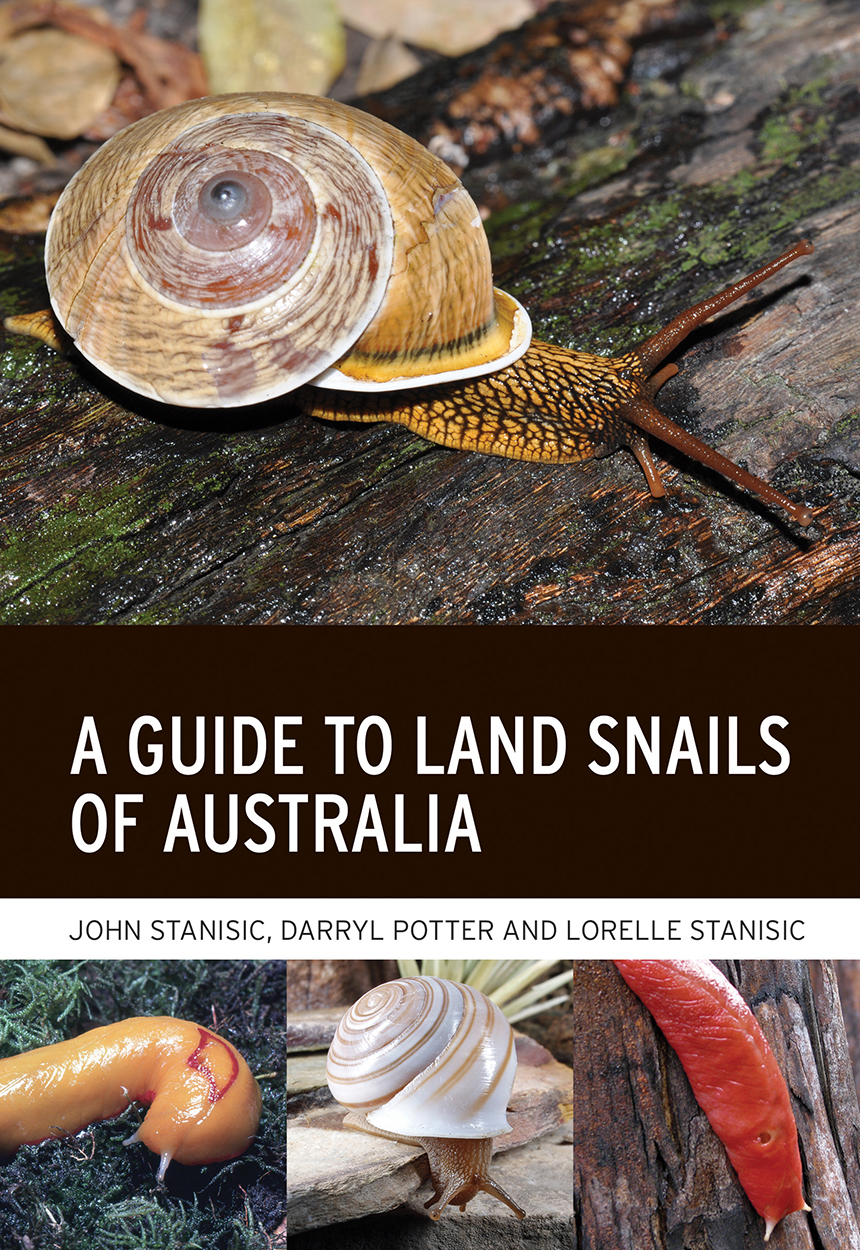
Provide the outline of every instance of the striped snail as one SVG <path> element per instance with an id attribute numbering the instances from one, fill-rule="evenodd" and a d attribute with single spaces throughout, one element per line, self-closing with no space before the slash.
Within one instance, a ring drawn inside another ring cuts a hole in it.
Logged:
<path id="1" fill-rule="evenodd" d="M 805 239 L 751 275 L 676 317 L 667 327 L 618 358 L 605 358 L 533 341 L 528 316 L 516 300 L 493 287 L 488 244 L 476 205 L 448 167 L 413 140 L 366 113 L 310 96 L 263 93 L 204 98 L 138 121 L 105 144 L 69 184 L 53 214 L 46 245 L 47 278 L 54 311 L 84 356 L 109 376 L 140 394 L 191 407 L 242 405 L 292 392 L 305 412 L 332 420 L 393 421 L 445 446 L 550 463 L 581 461 L 629 445 L 644 470 L 652 496 L 666 493 L 646 441 L 649 432 L 721 473 L 806 527 L 813 513 L 666 419 L 653 404 L 655 393 L 678 368 L 663 361 L 692 330 L 788 263 L 814 250 Z"/>
<path id="2" fill-rule="evenodd" d="M 424 1148 L 428 1156 L 434 1195 L 425 1205 L 433 1219 L 439 1219 L 446 1204 L 458 1205 L 461 1211 L 481 1190 L 503 1201 L 521 1220 L 526 1213 L 488 1174 L 494 1137 L 511 1131 L 505 1115 L 517 1066 L 513 1032 L 501 1010 L 481 992 L 470 986 L 430 976 L 395 980 L 370 990 L 344 1014 L 327 1056 L 327 1080 L 334 1098 L 350 1110 L 344 1125 Z"/>

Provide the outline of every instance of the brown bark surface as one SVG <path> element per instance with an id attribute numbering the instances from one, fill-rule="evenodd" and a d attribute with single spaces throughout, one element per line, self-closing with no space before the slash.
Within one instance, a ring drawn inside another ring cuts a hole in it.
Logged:
<path id="1" fill-rule="evenodd" d="M 854 1075 L 855 1085 L 860 1090 L 860 960 L 837 960 L 834 964 L 836 971 L 848 1046 Z"/>
<path id="2" fill-rule="evenodd" d="M 673 0 L 587 0 L 578 3 L 554 2 L 517 30 L 504 33 L 478 52 L 436 62 L 388 91 L 360 98 L 361 106 L 409 133 L 457 168 L 569 133 L 572 119 L 617 105 L 635 44 L 647 36 L 671 38 L 682 27 L 689 33 L 690 21 L 700 35 L 712 29 L 706 15 Z"/>
<path id="3" fill-rule="evenodd" d="M 721 1144 L 695 1100 L 683 1069 L 647 1011 L 629 990 L 611 963 L 584 961 L 575 966 L 576 1053 L 574 1106 L 575 1207 L 581 1250 L 730 1250 L 763 1245 L 764 1225 L 741 1189 Z M 806 1201 L 813 1210 L 785 1217 L 770 1238 L 772 1250 L 852 1250 L 860 1245 L 860 1182 L 855 1147 L 860 1118 L 833 966 L 795 961 L 716 961 L 753 1009 L 785 1077 L 799 1133 Z"/>
<path id="4" fill-rule="evenodd" d="M 302 960 L 289 960 L 287 974 L 287 1008 L 291 1022 L 296 1013 L 325 1008 L 338 1008 L 341 1014 L 352 1003 L 373 987 L 398 976 L 397 963 L 393 960 L 374 961 L 343 959 L 324 959 Z"/>
<path id="5" fill-rule="evenodd" d="M 720 43 L 679 36 L 642 46 L 631 64 L 629 94 L 555 148 L 517 158 L 493 192 L 486 169 L 471 178 L 476 196 L 509 206 L 488 221 L 498 279 L 529 307 L 539 337 L 611 355 L 630 347 L 677 313 L 808 234 L 817 251 L 706 328 L 678 355 L 681 373 L 661 390 L 659 404 L 669 415 L 814 508 L 817 523 L 803 535 L 723 480 L 655 443 L 668 494 L 652 501 L 636 462 L 625 452 L 580 466 L 543 466 L 448 451 L 395 427 L 330 424 L 297 414 L 286 401 L 218 414 L 160 407 L 122 392 L 79 358 L 63 359 L 45 346 L 3 335 L 0 620 L 11 623 L 845 623 L 857 621 L 860 332 L 856 280 L 860 255 L 860 99 L 857 84 L 860 14 L 849 0 L 771 0 L 747 7 Z M 45 305 L 40 242 L 0 235 L 3 313 L 24 312 Z"/>

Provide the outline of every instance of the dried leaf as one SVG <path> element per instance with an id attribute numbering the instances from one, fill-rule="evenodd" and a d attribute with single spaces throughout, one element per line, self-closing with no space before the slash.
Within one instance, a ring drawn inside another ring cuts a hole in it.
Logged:
<path id="1" fill-rule="evenodd" d="M 421 68 L 421 63 L 416 56 L 397 39 L 392 37 L 381 40 L 373 40 L 367 47 L 363 56 L 356 84 L 356 92 L 360 95 L 383 91 L 411 75 Z"/>
<path id="2" fill-rule="evenodd" d="M 49 26 L 78 35 L 112 50 L 120 60 L 134 70 L 146 94 L 151 112 L 207 94 L 207 83 L 200 56 L 181 45 L 149 35 L 133 25 L 123 28 L 116 27 L 98 10 L 56 0 L 8 0 L 0 5 L 0 45 L 17 33 L 34 27 Z"/>
<path id="3" fill-rule="evenodd" d="M 25 134 L 7 127 L 0 124 L 0 148 L 17 156 L 23 156 L 45 165 L 52 165 L 55 161 L 54 155 L 46 143 L 38 137 Z"/>
<path id="4" fill-rule="evenodd" d="M 123 72 L 118 86 L 108 107 L 100 113 L 93 123 L 82 132 L 82 137 L 89 141 L 102 142 L 133 122 L 146 116 L 152 111 L 143 92 L 138 78 L 130 68 L 125 68 Z"/>
<path id="5" fill-rule="evenodd" d="M 23 32 L 9 39 L 0 50 L 0 108 L 8 124 L 24 132 L 61 139 L 73 139 L 83 132 L 110 103 L 119 80 L 120 66 L 116 55 L 109 49 L 81 36 L 50 28 L 40 28 Z"/>
<path id="6" fill-rule="evenodd" d="M 337 0 L 341 15 L 348 25 L 376 39 L 383 39 L 393 36 L 404 42 L 454 56 L 463 54 L 484 45 L 503 31 L 515 29 L 535 14 L 535 7 L 531 0 L 437 0 L 427 5 L 417 4 L 412 0 Z"/>
<path id="7" fill-rule="evenodd" d="M 332 0 L 201 0 L 198 21 L 198 35 L 211 91 L 215 93 L 254 90 L 277 90 L 324 94 L 345 65 L 345 35 Z"/>

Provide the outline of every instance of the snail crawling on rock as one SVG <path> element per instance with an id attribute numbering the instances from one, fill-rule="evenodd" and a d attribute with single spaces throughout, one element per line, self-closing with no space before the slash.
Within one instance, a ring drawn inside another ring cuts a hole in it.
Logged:
<path id="1" fill-rule="evenodd" d="M 505 1116 L 517 1068 L 513 1030 L 499 1007 L 475 987 L 428 975 L 390 981 L 367 992 L 343 1015 L 327 1056 L 327 1080 L 333 1096 L 351 1111 L 344 1121 L 346 1126 L 420 1147 L 427 1152 L 434 1195 L 425 1205 L 433 1219 L 439 1219 L 446 1205 L 457 1205 L 461 1211 L 482 1190 L 506 1204 L 520 1220 L 526 1213 L 489 1174 L 494 1137 L 512 1131 Z"/>
<path id="2" fill-rule="evenodd" d="M 804 240 L 745 279 L 677 316 L 666 328 L 617 358 L 606 358 L 531 340 L 530 320 L 517 301 L 493 287 L 489 248 L 477 208 L 451 170 L 419 144 L 388 125 L 348 106 L 310 96 L 262 93 L 203 98 L 146 118 L 117 134 L 97 152 L 66 188 L 51 219 L 46 246 L 47 278 L 54 311 L 84 356 L 109 376 L 142 395 L 194 408 L 243 405 L 291 392 L 303 411 L 326 419 L 397 422 L 444 446 L 549 463 L 580 461 L 629 445 L 644 470 L 652 496 L 666 493 L 646 442 L 649 432 L 726 476 L 806 527 L 812 511 L 744 470 L 660 414 L 653 402 L 657 390 L 678 368 L 662 362 L 690 331 L 790 262 L 814 249 Z"/>

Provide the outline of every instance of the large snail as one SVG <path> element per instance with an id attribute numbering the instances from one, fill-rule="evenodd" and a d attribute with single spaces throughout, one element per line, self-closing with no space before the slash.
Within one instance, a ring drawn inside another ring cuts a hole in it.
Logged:
<path id="1" fill-rule="evenodd" d="M 448 1203 L 461 1209 L 482 1190 L 503 1201 L 521 1219 L 526 1213 L 488 1174 L 494 1137 L 511 1131 L 505 1115 L 517 1066 L 513 1033 L 502 1011 L 478 989 L 432 976 L 391 981 L 364 994 L 342 1018 L 327 1056 L 327 1076 L 332 1095 L 352 1112 L 344 1120 L 345 1125 L 421 1147 L 427 1152 L 435 1196 L 424 1205 L 437 1220 Z"/>
<path id="2" fill-rule="evenodd" d="M 750 276 L 676 317 L 667 327 L 617 359 L 600 357 L 533 341 L 528 316 L 516 301 L 493 287 L 488 244 L 476 205 L 448 167 L 413 140 L 361 111 L 316 97 L 265 93 L 204 98 L 146 118 L 119 133 L 98 151 L 65 189 L 52 218 L 45 251 L 48 281 L 54 311 L 83 354 L 105 373 L 139 393 L 172 403 L 198 407 L 242 405 L 295 391 L 296 402 L 311 415 L 338 420 L 398 422 L 445 446 L 544 462 L 580 461 L 629 446 L 639 461 L 654 497 L 666 493 L 646 441 L 650 432 L 808 525 L 813 513 L 666 419 L 653 404 L 654 394 L 678 368 L 662 361 L 696 327 L 788 263 L 814 250 L 805 239 Z"/>

